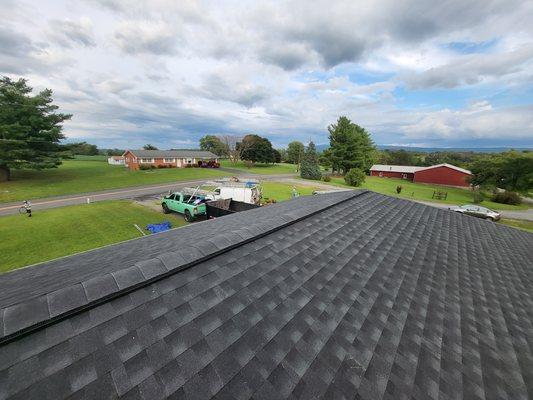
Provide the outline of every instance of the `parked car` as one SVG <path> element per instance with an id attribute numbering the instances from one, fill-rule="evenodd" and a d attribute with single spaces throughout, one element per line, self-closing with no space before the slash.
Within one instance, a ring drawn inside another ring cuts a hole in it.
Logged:
<path id="1" fill-rule="evenodd" d="M 487 208 L 476 205 L 461 205 L 463 206 L 451 207 L 450 206 L 449 210 L 456 212 L 481 218 L 488 219 L 493 221 L 497 221 L 501 218 L 501 214 L 495 211 L 491 210 Z"/>
<path id="2" fill-rule="evenodd" d="M 175 192 L 163 198 L 161 205 L 165 214 L 167 214 L 173 211 L 184 215 L 186 221 L 190 222 L 200 216 L 206 216 L 206 207 L 205 203 L 206 199 L 202 196 L 188 194 L 179 192 Z"/>

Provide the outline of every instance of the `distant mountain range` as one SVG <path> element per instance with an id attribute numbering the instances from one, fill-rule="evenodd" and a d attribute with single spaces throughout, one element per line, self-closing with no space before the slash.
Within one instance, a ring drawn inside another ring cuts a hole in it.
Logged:
<path id="1" fill-rule="evenodd" d="M 455 152 L 470 152 L 493 153 L 497 153 L 507 151 L 512 149 L 517 150 L 533 150 L 533 149 L 529 148 L 519 148 L 501 147 L 481 148 L 477 147 L 473 148 L 466 147 L 464 148 L 420 147 L 398 146 L 377 145 L 378 150 L 402 150 L 414 152 L 442 152 L 446 151 Z M 316 147 L 317 151 L 323 151 L 330 146 L 327 144 L 317 144 Z"/>

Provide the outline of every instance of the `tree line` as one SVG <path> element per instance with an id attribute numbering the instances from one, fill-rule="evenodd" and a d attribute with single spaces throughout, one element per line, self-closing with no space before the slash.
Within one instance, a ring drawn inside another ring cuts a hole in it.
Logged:
<path id="1" fill-rule="evenodd" d="M 284 162 L 293 164 L 302 177 L 310 179 L 327 179 L 329 173 L 343 175 L 348 184 L 360 184 L 373 164 L 426 166 L 447 163 L 470 169 L 473 174 L 471 182 L 474 186 L 489 188 L 502 188 L 506 190 L 527 193 L 533 188 L 533 151 L 510 151 L 492 154 L 487 153 L 440 151 L 431 153 L 396 150 L 378 151 L 369 133 L 363 128 L 342 115 L 336 122 L 328 127 L 329 147 L 321 153 L 317 152 L 314 143 L 310 142 L 307 146 L 298 141 L 292 141 L 284 149 L 274 149 L 269 139 L 255 134 L 241 136 L 231 135 L 206 135 L 200 139 L 200 148 L 212 152 L 220 157 L 228 158 L 232 163 L 242 160 L 251 165 L 255 163 L 275 163 Z M 53 102 L 51 90 L 45 89 L 35 94 L 25 79 L 12 80 L 8 77 L 0 77 L 0 180 L 8 180 L 12 169 L 37 169 L 54 168 L 61 164 L 61 159 L 78 155 L 94 155 L 98 154 L 119 155 L 124 151 L 119 149 L 102 150 L 87 142 L 72 143 L 61 143 L 65 138 L 62 132 L 63 123 L 71 118 L 71 114 L 61 113 Z M 144 149 L 157 149 L 152 144 L 146 144 Z"/>

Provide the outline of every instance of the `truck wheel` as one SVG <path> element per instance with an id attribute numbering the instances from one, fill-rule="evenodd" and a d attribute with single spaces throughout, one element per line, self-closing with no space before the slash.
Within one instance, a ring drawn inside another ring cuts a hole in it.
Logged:
<path id="1" fill-rule="evenodd" d="M 190 210 L 185 210 L 184 214 L 184 218 L 187 222 L 191 222 L 193 221 L 193 217 L 189 211 Z"/>
<path id="2" fill-rule="evenodd" d="M 171 211 L 165 203 L 162 204 L 163 212 L 165 214 L 169 214 Z"/>

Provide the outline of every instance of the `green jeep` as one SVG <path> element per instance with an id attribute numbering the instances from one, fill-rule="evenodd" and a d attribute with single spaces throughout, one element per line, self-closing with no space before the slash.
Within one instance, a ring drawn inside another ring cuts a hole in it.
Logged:
<path id="1" fill-rule="evenodd" d="M 183 214 L 186 221 L 190 222 L 199 216 L 206 215 L 206 211 L 205 198 L 202 196 L 192 195 L 176 192 L 164 197 L 161 204 L 165 215 L 173 211 Z"/>

